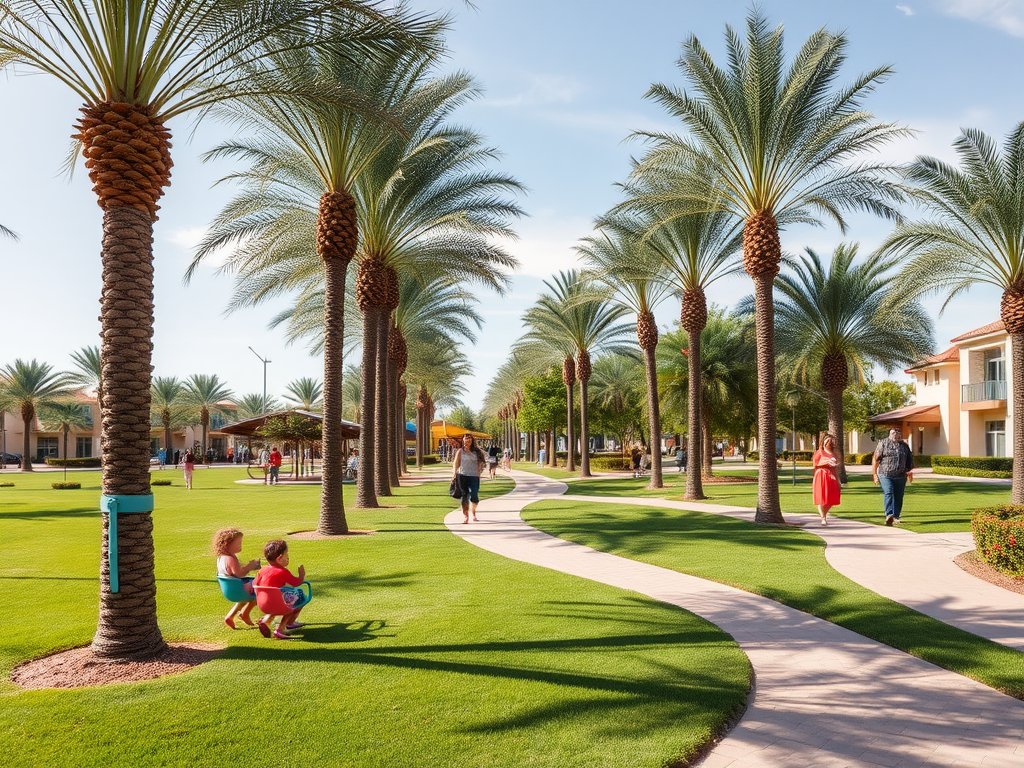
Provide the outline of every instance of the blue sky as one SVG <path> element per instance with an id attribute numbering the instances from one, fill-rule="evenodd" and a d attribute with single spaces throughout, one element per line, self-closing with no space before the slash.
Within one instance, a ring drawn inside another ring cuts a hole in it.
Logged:
<path id="1" fill-rule="evenodd" d="M 741 27 L 750 5 L 736 0 L 630 0 L 477 0 L 476 7 L 417 0 L 416 8 L 452 11 L 449 68 L 472 72 L 485 95 L 459 112 L 457 120 L 478 130 L 504 154 L 500 166 L 530 188 L 520 202 L 530 215 L 519 224 L 520 239 L 509 246 L 524 265 L 507 297 L 484 296 L 481 309 L 487 323 L 470 355 L 475 371 L 466 378 L 466 403 L 478 408 L 490 378 L 521 331 L 519 317 L 553 271 L 574 266 L 573 243 L 590 232 L 591 221 L 617 201 L 615 185 L 641 147 L 625 140 L 633 130 L 673 127 L 670 120 L 642 96 L 652 82 L 682 84 L 675 64 L 683 40 L 694 33 L 721 62 L 725 24 Z M 1024 94 L 1019 75 L 1024 45 L 1024 0 L 944 0 L 832 2 L 776 1 L 761 4 L 773 24 L 784 24 L 790 52 L 819 27 L 846 31 L 850 42 L 845 79 L 882 64 L 892 64 L 897 72 L 866 104 L 879 118 L 916 128 L 918 136 L 884 151 L 885 158 L 899 162 L 924 153 L 953 160 L 951 145 L 961 127 L 978 127 L 1001 139 L 1024 115 Z M 70 351 L 98 342 L 100 212 L 81 164 L 70 181 L 61 172 L 78 106 L 75 96 L 46 76 L 10 74 L 0 80 L 0 222 L 22 235 L 19 243 L 0 240 L 0 364 L 33 357 L 67 369 Z M 232 281 L 205 265 L 187 288 L 180 281 L 193 247 L 229 192 L 211 185 L 232 169 L 228 164 L 203 165 L 197 158 L 230 133 L 212 121 L 197 127 L 181 120 L 172 123 L 175 168 L 156 228 L 156 318 L 154 362 L 156 375 L 219 374 L 239 394 L 261 390 L 263 367 L 248 347 L 270 358 L 267 389 L 277 395 L 298 376 L 322 376 L 322 362 L 300 346 L 286 347 L 281 331 L 268 331 L 265 323 L 284 303 L 223 315 Z M 980 287 L 954 303 L 938 318 L 939 302 L 930 302 L 939 350 L 954 336 L 998 318 L 998 293 Z M 800 228 L 782 233 L 784 249 L 795 252 L 809 246 L 825 254 L 845 237 L 833 226 L 818 229 Z M 845 239 L 860 241 L 865 252 L 886 235 L 886 223 L 855 215 Z M 739 277 L 712 288 L 709 299 L 728 306 L 750 291 L 749 282 Z M 663 328 L 672 322 L 679 309 L 671 300 L 658 313 Z"/>

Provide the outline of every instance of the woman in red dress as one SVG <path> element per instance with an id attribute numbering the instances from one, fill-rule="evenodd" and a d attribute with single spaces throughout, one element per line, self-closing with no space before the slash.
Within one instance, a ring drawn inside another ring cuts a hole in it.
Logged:
<path id="1" fill-rule="evenodd" d="M 814 468 L 813 485 L 813 501 L 819 512 L 822 525 L 827 525 L 827 514 L 831 508 L 840 504 L 841 491 L 836 468 L 838 461 L 833 451 L 834 447 L 834 438 L 830 435 L 826 435 L 822 441 L 821 448 L 814 453 L 812 463 Z"/>

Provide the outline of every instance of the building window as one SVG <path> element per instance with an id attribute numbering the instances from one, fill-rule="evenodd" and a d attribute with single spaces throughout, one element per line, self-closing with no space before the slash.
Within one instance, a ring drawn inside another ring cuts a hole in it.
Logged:
<path id="1" fill-rule="evenodd" d="M 48 457 L 58 457 L 58 438 L 54 437 L 38 437 L 37 442 L 36 461 L 42 463 Z"/>
<path id="2" fill-rule="evenodd" d="M 929 372 L 925 370 L 924 375 L 924 386 L 928 386 L 929 382 Z"/>
<path id="3" fill-rule="evenodd" d="M 87 458 L 92 457 L 92 449 L 93 441 L 91 437 L 76 437 L 76 451 L 75 456 L 79 458 Z"/>
<path id="4" fill-rule="evenodd" d="M 985 381 L 1006 381 L 1004 349 L 1001 347 L 996 349 L 986 350 L 984 354 L 984 363 Z"/>
<path id="5" fill-rule="evenodd" d="M 1005 420 L 986 422 L 986 455 L 992 457 L 1006 457 L 1006 435 L 1005 428 L 1006 424 Z"/>

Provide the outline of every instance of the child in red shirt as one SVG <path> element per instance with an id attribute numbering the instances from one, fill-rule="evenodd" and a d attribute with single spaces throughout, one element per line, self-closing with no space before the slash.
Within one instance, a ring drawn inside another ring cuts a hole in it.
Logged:
<path id="1" fill-rule="evenodd" d="M 287 542 L 280 540 L 274 540 L 265 545 L 264 553 L 269 564 L 260 570 L 255 579 L 255 585 L 280 588 L 282 597 L 291 612 L 283 615 L 276 629 L 272 634 L 270 626 L 273 616 L 264 616 L 258 623 L 259 631 L 267 638 L 274 637 L 278 639 L 291 639 L 287 632 L 304 626 L 296 620 L 306 600 L 305 594 L 300 587 L 305 579 L 305 569 L 301 564 L 295 577 L 288 569 L 289 559 Z"/>

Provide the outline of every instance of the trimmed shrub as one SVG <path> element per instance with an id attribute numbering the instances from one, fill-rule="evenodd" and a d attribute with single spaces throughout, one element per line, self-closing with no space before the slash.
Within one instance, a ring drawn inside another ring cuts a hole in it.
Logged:
<path id="1" fill-rule="evenodd" d="M 617 455 L 606 455 L 592 456 L 590 459 L 590 465 L 592 470 L 605 471 L 615 471 L 631 469 L 631 461 L 627 458 Z M 668 459 L 664 459 L 663 465 L 667 463 Z M 674 457 L 671 461 L 674 466 L 675 462 Z"/>
<path id="2" fill-rule="evenodd" d="M 73 458 L 60 459 L 53 457 L 47 457 L 45 463 L 50 466 L 66 467 L 97 468 L 101 466 L 101 457 Z"/>
<path id="3" fill-rule="evenodd" d="M 813 458 L 813 451 L 787 451 L 789 450 L 781 452 L 781 459 L 785 461 L 791 461 L 795 455 L 796 461 L 811 461 Z"/>
<path id="4" fill-rule="evenodd" d="M 72 490 L 81 488 L 81 483 L 77 482 L 72 482 L 53 482 L 51 485 L 53 489 L 58 490 Z"/>
<path id="5" fill-rule="evenodd" d="M 871 465 L 873 453 L 847 453 L 845 456 L 845 463 L 849 465 Z"/>
<path id="6" fill-rule="evenodd" d="M 0 487 L 15 487 L 15 483 L 11 482 L 0 482 Z"/>
<path id="7" fill-rule="evenodd" d="M 966 469 L 1001 472 L 1012 472 L 1014 459 L 1005 457 L 964 457 L 944 455 L 931 456 L 931 464 L 938 472 L 942 468 L 950 467 Z"/>
<path id="8" fill-rule="evenodd" d="M 155 479 L 150 482 L 150 486 L 168 486 L 172 485 L 172 481 L 169 479 Z"/>
<path id="9" fill-rule="evenodd" d="M 751 450 L 746 454 L 747 460 L 755 462 L 759 461 L 759 451 L 755 450 Z"/>
<path id="10" fill-rule="evenodd" d="M 936 473 L 951 476 L 996 479 L 1012 479 L 1012 471 L 1008 472 L 1004 471 L 980 470 L 966 468 L 945 466 L 940 466 L 935 468 Z"/>
<path id="11" fill-rule="evenodd" d="M 422 462 L 424 466 L 437 464 L 441 462 L 438 456 L 434 454 L 427 454 L 422 457 Z M 407 457 L 407 466 L 416 466 L 416 460 L 415 456 Z"/>
<path id="12" fill-rule="evenodd" d="M 972 514 L 972 532 L 978 557 L 996 569 L 1008 575 L 1017 576 L 1024 575 L 1024 505 L 1001 505 L 996 507 L 976 509 Z"/>

